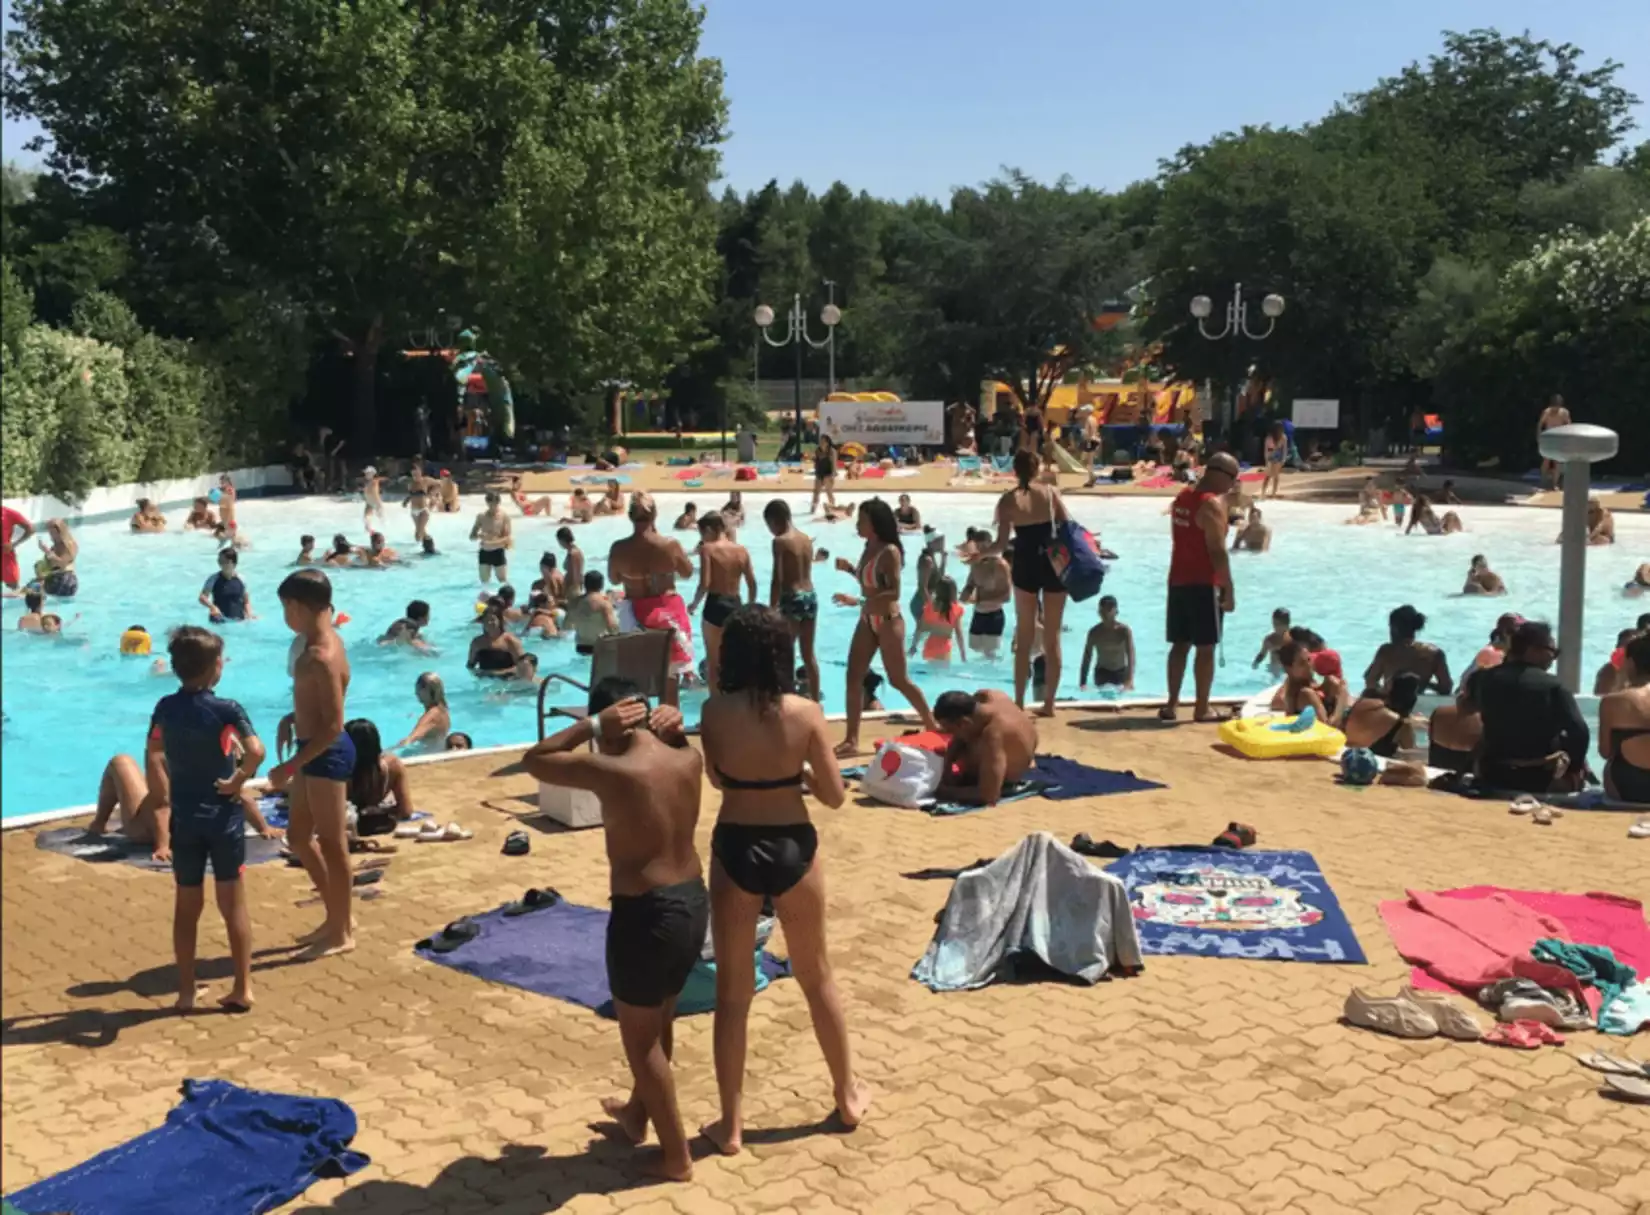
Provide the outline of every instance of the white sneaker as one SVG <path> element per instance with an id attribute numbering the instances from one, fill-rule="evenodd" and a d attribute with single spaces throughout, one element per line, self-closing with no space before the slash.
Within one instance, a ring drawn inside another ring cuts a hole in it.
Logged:
<path id="1" fill-rule="evenodd" d="M 1519 1021 L 1533 1021 L 1558 1029 L 1566 1019 L 1564 1013 L 1552 999 L 1513 995 L 1504 1000 L 1497 1012 L 1498 1020 L 1507 1023 Z"/>
<path id="2" fill-rule="evenodd" d="M 1436 1036 L 1440 1031 L 1439 1024 L 1428 1010 L 1402 995 L 1391 997 L 1372 996 L 1360 989 L 1354 989 L 1347 997 L 1343 1011 L 1344 1017 L 1350 1024 L 1405 1038 L 1418 1039 Z"/>
<path id="3" fill-rule="evenodd" d="M 1535 796 L 1526 793 L 1520 795 L 1509 803 L 1509 812 L 1517 815 L 1531 814 L 1540 809 L 1542 804 Z"/>
<path id="4" fill-rule="evenodd" d="M 1433 1018 L 1441 1035 L 1458 1041 L 1479 1041 L 1483 1035 L 1483 1028 L 1473 1015 L 1441 993 L 1419 991 L 1407 985 L 1400 993 L 1400 998 L 1407 999 Z"/>
<path id="5" fill-rule="evenodd" d="M 1650 816 L 1644 816 L 1637 820 L 1628 830 L 1629 838 L 1650 838 Z"/>

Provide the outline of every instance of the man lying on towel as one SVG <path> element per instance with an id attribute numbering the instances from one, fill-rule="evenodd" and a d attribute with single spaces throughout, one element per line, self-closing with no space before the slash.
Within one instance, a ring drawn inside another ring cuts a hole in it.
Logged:
<path id="1" fill-rule="evenodd" d="M 693 838 L 700 807 L 703 761 L 687 743 L 679 711 L 664 705 L 650 710 L 632 682 L 609 676 L 590 691 L 589 716 L 528 750 L 522 760 L 527 771 L 545 783 L 591 791 L 599 798 L 610 866 L 611 913 L 607 931 L 606 966 L 623 1047 L 635 1080 L 629 1100 L 605 1099 L 601 1106 L 633 1143 L 641 1144 L 651 1120 L 663 1154 L 647 1171 L 667 1180 L 686 1181 L 693 1171 L 671 1072 L 672 1026 L 677 998 L 701 955 L 709 922 L 709 900 Z"/>
<path id="2" fill-rule="evenodd" d="M 992 806 L 1001 799 L 1006 783 L 1024 780 L 1035 764 L 1037 733 L 1035 720 L 1002 691 L 987 689 L 972 693 L 954 690 L 940 695 L 932 710 L 940 730 L 953 737 L 945 756 L 945 769 L 935 796 L 939 801 Z"/>
<path id="3" fill-rule="evenodd" d="M 672 677 L 663 701 L 676 704 L 678 681 L 683 677 L 694 678 L 696 669 L 691 622 L 687 607 L 676 590 L 676 578 L 693 576 L 695 566 L 678 541 L 657 532 L 657 508 L 650 494 L 641 491 L 633 494 L 627 511 L 634 533 L 611 546 L 608 561 L 608 581 L 623 587 L 624 595 L 617 608 L 621 629 L 628 632 L 647 628 L 672 632 Z"/>

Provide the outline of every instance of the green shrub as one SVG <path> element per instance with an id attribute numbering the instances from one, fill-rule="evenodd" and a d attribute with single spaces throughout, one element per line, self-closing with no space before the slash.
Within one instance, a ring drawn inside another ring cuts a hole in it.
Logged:
<path id="1" fill-rule="evenodd" d="M 0 411 L 0 483 L 7 497 L 47 493 L 72 501 L 80 501 L 94 486 L 134 480 L 140 457 L 133 436 L 129 410 L 130 392 L 121 351 L 92 339 L 34 324 L 23 333 L 18 354 L 4 356 L 4 409 Z"/>

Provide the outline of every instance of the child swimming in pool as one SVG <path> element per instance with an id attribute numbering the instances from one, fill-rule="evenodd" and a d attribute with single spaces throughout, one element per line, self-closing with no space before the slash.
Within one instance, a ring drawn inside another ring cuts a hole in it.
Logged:
<path id="1" fill-rule="evenodd" d="M 212 869 L 216 900 L 227 930 L 235 972 L 234 989 L 218 1002 L 225 1010 L 242 1012 L 251 1010 L 251 922 L 244 884 L 246 818 L 240 792 L 264 759 L 265 750 L 242 706 L 213 692 L 223 672 L 223 640 L 202 627 L 184 626 L 173 633 L 169 647 L 171 663 L 181 689 L 159 701 L 152 716 L 148 750 L 152 759 L 164 758 L 170 786 L 170 813 L 164 817 L 157 812 L 155 858 L 171 861 L 176 884 L 173 935 L 179 986 L 176 1011 L 191 1012 L 200 993 L 195 981 L 196 943 L 206 869 Z M 226 737 L 238 745 L 239 761 L 232 760 Z"/>

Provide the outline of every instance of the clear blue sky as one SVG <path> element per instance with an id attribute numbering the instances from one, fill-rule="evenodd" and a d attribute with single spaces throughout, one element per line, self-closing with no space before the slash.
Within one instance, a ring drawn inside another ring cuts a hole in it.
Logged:
<path id="1" fill-rule="evenodd" d="M 1114 188 L 1155 173 L 1158 160 L 1184 145 L 1247 124 L 1297 125 L 1321 116 L 1336 100 L 1437 50 L 1442 30 L 1490 26 L 1581 46 L 1591 66 L 1612 55 L 1625 65 L 1619 80 L 1632 92 L 1650 101 L 1650 4 L 1643 0 L 1381 0 L 1252 0 L 1192 6 L 1089 0 L 836 0 L 812 4 L 767 0 L 709 0 L 703 50 L 724 62 L 732 117 L 723 159 L 726 182 L 741 190 L 758 188 L 770 178 L 822 188 L 836 179 L 886 197 L 942 196 L 953 186 L 978 182 L 1011 165 L 1045 180 L 1068 174 L 1082 184 Z M 5 157 L 28 161 L 20 146 L 37 129 L 5 118 Z M 1637 139 L 1650 138 L 1650 104 L 1639 104 Z"/>

